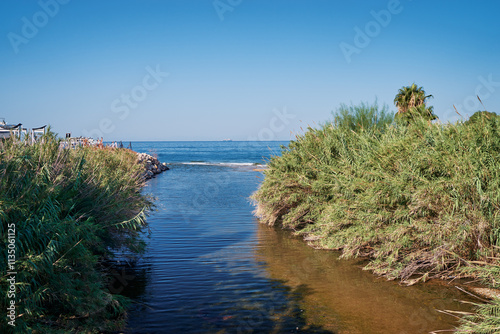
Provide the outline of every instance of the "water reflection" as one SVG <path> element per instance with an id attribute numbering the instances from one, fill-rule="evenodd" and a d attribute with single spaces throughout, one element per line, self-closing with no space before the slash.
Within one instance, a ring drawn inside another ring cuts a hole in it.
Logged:
<path id="1" fill-rule="evenodd" d="M 267 286 L 248 293 L 241 293 L 239 298 L 228 300 L 222 299 L 206 309 L 199 310 L 199 317 L 205 333 L 316 333 L 333 334 L 334 332 L 324 329 L 320 326 L 306 324 L 303 312 L 300 306 L 308 292 L 306 287 L 299 286 L 292 288 L 285 286 L 281 281 L 267 281 Z M 233 305 L 221 312 L 219 305 Z"/>
<path id="2" fill-rule="evenodd" d="M 119 294 L 134 299 L 144 294 L 148 281 L 150 270 L 150 265 L 141 258 L 122 258 L 124 259 L 106 261 L 101 264 L 103 266 L 108 278 L 107 287 L 110 292 L 114 294 Z"/>
<path id="3" fill-rule="evenodd" d="M 256 263 L 253 254 L 253 250 L 258 240 L 254 237 L 230 245 L 199 257 L 198 262 L 212 268 L 208 271 L 217 272 L 219 277 L 224 277 L 223 281 L 211 282 L 214 286 L 206 290 L 210 301 L 198 310 L 199 331 L 205 333 L 336 333 L 313 324 L 307 324 L 301 306 L 306 295 L 310 292 L 306 286 L 300 286 L 291 287 L 278 280 L 270 279 L 261 264 Z M 188 307 L 184 310 L 189 313 Z"/>
<path id="4" fill-rule="evenodd" d="M 338 253 L 310 248 L 301 240 L 291 237 L 289 232 L 259 224 L 258 233 L 259 244 L 256 248 L 257 260 L 262 262 L 272 279 L 284 282 L 293 290 L 298 289 L 307 291 L 298 303 L 299 307 L 304 310 L 303 316 L 307 324 L 314 324 L 328 330 L 340 333 L 427 333 L 433 330 L 453 329 L 457 324 L 455 319 L 436 311 L 440 309 L 470 311 L 470 307 L 457 301 L 467 298 L 453 287 L 430 283 L 409 287 L 404 287 L 377 277 L 369 272 L 361 270 L 363 262 L 359 260 L 338 260 Z"/>

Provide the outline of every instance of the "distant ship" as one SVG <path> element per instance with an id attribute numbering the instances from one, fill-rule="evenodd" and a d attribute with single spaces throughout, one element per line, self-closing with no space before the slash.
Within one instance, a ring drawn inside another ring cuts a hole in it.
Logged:
<path id="1" fill-rule="evenodd" d="M 233 140 L 231 139 L 224 139 L 221 141 L 226 142 L 230 142 Z"/>

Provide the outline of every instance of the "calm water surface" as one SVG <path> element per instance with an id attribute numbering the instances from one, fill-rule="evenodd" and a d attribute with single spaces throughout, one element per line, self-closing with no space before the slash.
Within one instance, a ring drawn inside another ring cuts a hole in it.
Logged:
<path id="1" fill-rule="evenodd" d="M 252 214 L 253 209 L 248 198 L 258 187 L 264 176 L 253 169 L 272 155 L 279 154 L 281 142 L 133 142 L 133 150 L 157 154 L 160 160 L 171 163 L 170 170 L 149 181 L 146 191 L 157 198 L 157 210 L 148 219 L 151 230 L 145 255 L 126 270 L 122 293 L 131 297 L 134 302 L 129 314 L 128 333 L 426 333 L 432 330 L 453 328 L 456 324 L 453 318 L 439 313 L 436 309 L 464 310 L 464 305 L 455 300 L 466 298 L 451 287 L 430 284 L 414 287 L 402 287 L 395 283 L 376 278 L 371 273 L 361 270 L 363 262 L 338 260 L 338 253 L 312 249 L 286 231 L 268 227 L 258 223 Z"/>

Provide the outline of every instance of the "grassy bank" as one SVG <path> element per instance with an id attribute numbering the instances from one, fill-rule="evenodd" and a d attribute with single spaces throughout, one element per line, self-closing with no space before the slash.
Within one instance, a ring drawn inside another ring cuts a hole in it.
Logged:
<path id="1" fill-rule="evenodd" d="M 428 117 L 414 117 L 409 113 L 402 113 L 404 121 L 397 121 L 385 126 L 352 126 L 353 122 L 347 125 L 337 119 L 317 129 L 310 128 L 284 149 L 282 156 L 272 158 L 260 189 L 252 197 L 257 203 L 257 214 L 263 222 L 272 225 L 278 224 L 303 236 L 313 247 L 340 250 L 345 258 L 365 256 L 371 260 L 365 268 L 390 279 L 397 279 L 406 284 L 412 284 L 432 278 L 449 279 L 459 277 L 479 278 L 483 283 L 496 288 L 500 286 L 500 120 L 490 114 L 478 114 L 472 121 L 446 125 L 432 124 L 430 120 L 434 115 L 424 105 L 421 110 L 427 112 Z M 497 299 L 494 304 L 483 306 L 479 313 L 465 319 L 460 333 L 495 333 L 500 326 L 500 305 Z"/>
<path id="2" fill-rule="evenodd" d="M 124 297 L 111 294 L 108 289 L 109 278 L 102 264 L 104 259 L 109 259 L 116 250 L 139 252 L 143 246 L 138 235 L 145 226 L 145 212 L 151 205 L 150 200 L 140 193 L 143 184 L 140 178 L 143 168 L 136 163 L 136 154 L 129 150 L 82 148 L 74 150 L 59 150 L 59 141 L 50 133 L 44 136 L 43 142 L 31 146 L 10 140 L 0 141 L 0 190 L 1 250 L 0 265 L 2 272 L 0 283 L 2 291 L 8 291 L 11 282 L 8 275 L 7 248 L 8 235 L 15 224 L 15 287 L 16 318 L 14 327 L 6 325 L 5 313 L 2 317 L 1 326 L 15 332 L 101 332 L 117 330 L 124 324 L 127 301 Z M 2 312 L 6 312 L 8 304 L 13 299 L 5 295 L 0 299 Z"/>

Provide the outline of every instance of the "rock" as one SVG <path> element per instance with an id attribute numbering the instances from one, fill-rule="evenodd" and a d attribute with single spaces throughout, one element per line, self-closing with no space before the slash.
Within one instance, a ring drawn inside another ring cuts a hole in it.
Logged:
<path id="1" fill-rule="evenodd" d="M 157 174 L 159 174 L 164 171 L 169 170 L 166 163 L 161 163 L 157 158 L 145 153 L 137 153 L 137 162 L 143 165 L 145 169 L 145 171 L 143 175 L 144 179 L 150 179 L 156 175 Z"/>
<path id="2" fill-rule="evenodd" d="M 161 171 L 165 171 L 170 169 L 169 168 L 166 163 L 161 163 L 160 168 Z"/>

